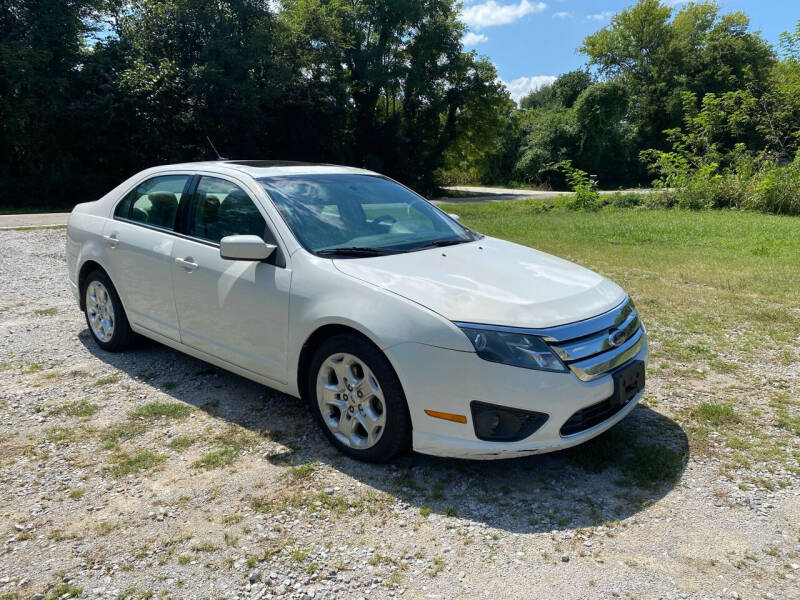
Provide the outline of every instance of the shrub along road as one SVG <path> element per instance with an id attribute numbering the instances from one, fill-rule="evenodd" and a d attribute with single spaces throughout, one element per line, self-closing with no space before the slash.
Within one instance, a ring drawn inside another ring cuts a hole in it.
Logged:
<path id="1" fill-rule="evenodd" d="M 61 597 L 312 598 L 796 598 L 800 563 L 800 353 L 799 219 L 740 213 L 630 210 L 538 213 L 533 203 L 458 204 L 463 221 L 479 230 L 551 251 L 608 274 L 633 294 L 650 334 L 652 353 L 646 397 L 625 421 L 591 443 L 565 452 L 491 464 L 413 456 L 386 467 L 358 464 L 337 454 L 313 428 L 305 404 L 150 342 L 127 354 L 111 355 L 96 349 L 66 284 L 63 230 L 7 231 L 0 233 L 0 375 L 0 527 L 5 535 L 0 551 L 0 598 Z"/>

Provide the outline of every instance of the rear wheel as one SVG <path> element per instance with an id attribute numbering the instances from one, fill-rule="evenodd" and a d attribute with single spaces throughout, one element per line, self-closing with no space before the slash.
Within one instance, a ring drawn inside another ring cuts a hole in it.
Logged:
<path id="1" fill-rule="evenodd" d="M 117 292 L 107 275 L 103 271 L 95 270 L 88 275 L 85 281 L 83 293 L 85 304 L 85 314 L 88 327 L 98 345 L 105 350 L 115 352 L 123 350 L 132 345 L 135 335 L 131 329 Z"/>
<path id="2" fill-rule="evenodd" d="M 308 374 L 308 388 L 312 411 L 323 432 L 340 451 L 354 458 L 370 462 L 386 462 L 410 447 L 411 425 L 407 405 L 400 382 L 386 357 L 370 342 L 355 334 L 340 334 L 322 343 L 315 353 Z"/>

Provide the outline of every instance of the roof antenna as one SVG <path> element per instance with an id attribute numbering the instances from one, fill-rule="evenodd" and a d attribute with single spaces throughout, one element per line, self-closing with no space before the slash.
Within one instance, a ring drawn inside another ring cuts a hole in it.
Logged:
<path id="1" fill-rule="evenodd" d="M 205 136 L 208 142 L 212 148 L 217 157 L 217 161 L 222 161 L 229 160 L 224 157 L 220 155 L 220 154 L 211 140 L 209 136 Z"/>

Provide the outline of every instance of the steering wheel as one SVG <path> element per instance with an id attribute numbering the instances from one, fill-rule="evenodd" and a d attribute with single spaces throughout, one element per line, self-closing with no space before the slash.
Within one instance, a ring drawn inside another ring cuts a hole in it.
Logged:
<path id="1" fill-rule="evenodd" d="M 373 219 L 370 225 L 374 226 L 379 224 L 385 220 L 389 225 L 393 224 L 397 222 L 396 218 L 388 214 L 384 214 Z"/>

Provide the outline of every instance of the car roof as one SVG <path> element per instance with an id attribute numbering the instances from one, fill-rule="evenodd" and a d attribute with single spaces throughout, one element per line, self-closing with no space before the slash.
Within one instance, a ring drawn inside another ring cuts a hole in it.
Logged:
<path id="1" fill-rule="evenodd" d="M 158 170 L 171 170 L 175 169 L 188 170 L 229 170 L 245 173 L 255 178 L 283 175 L 328 174 L 354 174 L 377 175 L 374 172 L 359 168 L 328 164 L 281 160 L 216 160 L 164 165 L 157 167 Z"/>

